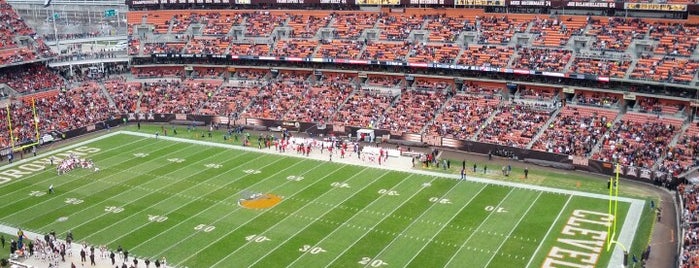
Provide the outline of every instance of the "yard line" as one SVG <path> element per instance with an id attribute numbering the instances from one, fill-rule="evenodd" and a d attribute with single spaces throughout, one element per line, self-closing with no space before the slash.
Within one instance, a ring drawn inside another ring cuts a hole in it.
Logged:
<path id="1" fill-rule="evenodd" d="M 484 267 L 488 267 L 492 261 L 497 255 L 497 254 L 500 250 L 507 240 L 512 234 L 517 227 L 526 216 L 529 212 L 533 206 L 541 196 L 543 192 L 541 191 L 540 190 L 538 195 L 534 201 L 532 201 L 530 205 L 517 222 L 510 230 L 508 234 L 505 237 L 500 243 L 496 250 L 493 251 L 493 254 Z"/>
<path id="2" fill-rule="evenodd" d="M 108 138 L 116 135 L 120 132 L 114 132 L 88 140 L 84 141 L 74 144 L 52 151 L 52 153 L 58 153 L 69 150 L 97 141 Z M 34 161 L 34 159 L 43 158 L 43 154 L 35 157 L 31 157 L 14 162 L 11 164 L 0 166 L 0 171 L 24 164 L 28 162 Z"/>
<path id="3" fill-rule="evenodd" d="M 374 260 L 379 259 L 380 255 L 384 252 L 396 241 L 413 226 L 416 222 L 421 222 L 419 219 L 425 215 L 429 210 L 437 205 L 437 202 L 435 202 L 427 209 L 404 229 L 387 245 L 368 262 L 369 263 L 373 262 Z M 444 224 L 442 226 L 433 236 L 429 241 L 432 241 L 436 235 L 440 233 L 467 205 L 487 186 L 485 184 L 474 196 L 470 198 L 468 202 Z M 462 180 L 459 180 L 451 189 L 441 196 L 441 199 L 445 197 L 452 191 L 457 188 L 458 185 L 461 184 Z M 419 253 L 425 246 L 426 248 L 427 243 L 417 252 Z M 417 254 L 412 255 L 417 257 Z M 413 260 L 411 259 L 408 263 Z"/>
<path id="4" fill-rule="evenodd" d="M 553 223 L 550 226 L 548 230 L 542 239 L 534 252 L 531 256 L 530 260 L 529 261 L 525 267 L 529 267 L 534 259 L 536 255 L 541 248 L 544 243 L 545 243 L 546 239 L 558 221 L 559 221 L 560 217 L 565 210 L 571 200 L 573 196 L 574 195 L 569 195 L 567 200 L 563 207 L 562 207 Z"/>
<path id="5" fill-rule="evenodd" d="M 150 241 L 164 234 L 168 231 L 188 221 L 189 220 L 185 220 L 180 222 L 173 226 L 167 229 L 162 231 L 158 234 L 153 236 L 147 240 L 142 242 L 134 247 L 131 249 L 134 250 L 140 246 L 145 244 Z M 196 214 L 189 217 L 188 219 L 196 218 L 198 216 L 208 211 L 215 206 L 211 206 L 202 210 Z M 213 225 L 222 219 L 240 209 L 240 206 L 236 206 L 237 207 L 227 214 L 226 215 L 209 224 Z M 269 192 L 272 192 L 277 189 L 280 188 L 289 183 L 292 182 L 288 180 L 283 183 L 278 185 L 270 190 Z M 322 165 L 316 165 L 312 168 L 307 170 L 299 175 L 304 175 L 311 171 L 316 169 Z M 230 197 L 217 201 L 216 204 L 227 204 L 226 200 L 230 198 Z M 195 235 L 196 231 L 185 238 L 180 241 L 187 241 L 188 238 Z M 162 253 L 166 251 L 175 246 L 176 245 L 172 245 L 158 253 Z M 302 160 L 298 162 L 303 162 Z M 261 181 L 266 181 L 266 179 Z"/>
<path id="6" fill-rule="evenodd" d="M 255 219 L 264 214 L 260 214 L 235 228 L 228 232 L 210 244 L 214 244 L 235 231 L 251 222 Z M 320 182 L 325 178 L 339 170 L 338 169 L 318 180 L 312 184 L 307 186 L 293 195 L 289 196 L 291 197 L 295 196 L 300 193 L 314 185 Z M 343 182 L 349 182 L 351 179 L 356 177 L 360 174 L 369 169 L 369 166 L 364 168 L 355 174 L 344 180 Z M 176 266 L 184 263 L 192 257 L 195 256 L 206 248 L 203 248 L 193 254 L 189 257 L 179 262 Z M 361 190 L 366 189 L 371 183 L 364 185 L 360 190 L 343 201 L 343 202 L 356 195 L 356 193 L 361 192 Z M 338 188 L 332 188 L 321 195 L 316 198 L 316 199 L 326 195 L 333 192 Z M 284 218 L 287 218 L 292 215 L 306 207 L 309 204 L 307 204 L 302 207 L 291 213 Z M 377 178 L 377 180 L 390 173 L 388 171 L 384 171 L 384 173 Z M 216 263 L 211 266 L 214 267 L 228 257 L 224 257 Z M 228 254 L 228 256 L 232 256 L 235 251 Z M 237 249 L 244 248 L 244 246 L 242 246 Z M 344 167 L 349 165 L 343 165 Z"/>
<path id="7" fill-rule="evenodd" d="M 381 220 L 377 221 L 374 225 L 367 229 L 367 231 L 358 239 L 341 252 L 324 267 L 328 267 L 332 264 L 364 237 L 375 229 L 374 228 L 387 219 L 391 215 L 400 208 L 425 189 L 427 187 L 421 187 L 408 198 L 404 200 L 401 204 L 397 206 L 384 216 Z M 332 232 L 315 244 L 320 245 L 323 241 L 330 237 L 341 228 L 338 227 Z M 391 189 L 395 188 L 405 182 L 415 174 L 411 174 L 398 184 Z M 358 212 L 345 222 L 348 222 L 357 216 L 361 214 L 362 211 L 358 211 Z M 305 252 L 293 262 L 286 267 L 290 266 L 298 260 L 309 252 Z M 365 207 L 368 207 L 375 202 L 381 198 L 377 198 Z M 438 178 L 434 177 L 428 182 L 430 183 L 434 182 Z"/>
<path id="8" fill-rule="evenodd" d="M 82 241 L 87 240 L 87 238 L 102 232 L 110 227 L 115 225 L 142 213 L 146 210 L 158 205 L 172 198 L 171 196 L 147 207 L 141 210 L 140 212 L 132 214 L 115 222 L 104 228 L 100 231 L 96 232 L 84 237 Z M 211 191 L 209 193 L 203 194 L 198 197 L 175 208 L 163 214 L 166 215 L 175 211 L 196 201 L 202 199 L 207 194 L 208 194 L 214 191 Z M 240 177 L 239 179 L 230 181 L 223 186 L 224 187 L 249 176 L 254 174 L 247 174 Z M 207 181 L 221 176 L 222 175 L 234 170 L 238 170 L 240 166 L 220 174 L 212 177 L 206 180 Z M 278 162 L 283 159 L 278 159 L 268 164 L 263 166 L 262 168 L 269 166 Z M 130 234 L 128 233 L 118 237 L 106 244 L 109 244 L 115 241 L 124 236 Z M 152 222 L 148 221 L 146 223 L 134 229 L 135 230 L 151 223 Z M 197 186 L 195 184 L 187 189 L 190 189 Z M 219 189 L 215 189 L 215 191 Z"/>
<path id="9" fill-rule="evenodd" d="M 464 206 L 456 213 L 445 223 L 442 226 L 420 249 L 417 253 L 413 254 L 412 258 L 405 263 L 409 264 L 428 246 L 430 242 L 434 241 L 435 238 L 460 214 L 463 210 L 467 208 L 470 203 L 488 186 L 488 184 L 484 184 L 478 192 L 474 194 Z M 374 259 L 378 259 L 378 254 Z"/>
<path id="10" fill-rule="evenodd" d="M 10 185 L 23 180 L 28 179 L 32 177 L 37 176 L 55 169 L 47 168 L 45 170 L 35 173 L 29 175 L 18 179 L 14 179 L 9 183 L 3 185 L 3 186 Z M 40 181 L 21 188 L 18 190 L 13 191 L 0 195 L 0 199 L 8 195 L 14 194 L 18 191 L 28 188 L 34 187 L 38 184 L 55 178 L 53 176 Z M 125 146 L 131 145 L 131 144 L 145 140 L 146 139 L 140 139 L 122 145 L 95 153 L 90 156 L 95 156 L 104 153 L 119 149 Z M 27 160 L 31 160 L 29 163 L 42 159 L 55 156 L 57 154 L 62 153 L 62 151 L 58 152 L 53 152 L 45 154 L 30 158 Z M 112 158 L 109 157 L 104 160 Z"/>
<path id="11" fill-rule="evenodd" d="M 65 183 L 55 184 L 56 188 L 60 188 L 60 187 L 74 182 L 78 179 L 82 179 L 94 173 L 87 173 L 80 176 L 73 175 L 67 177 L 72 177 L 76 179 L 74 179 L 63 182 Z M 59 176 L 51 176 L 45 179 L 35 183 L 31 183 L 31 184 L 21 189 L 31 188 L 35 188 L 47 181 L 54 180 Z M 10 206 L 18 202 L 28 199 L 32 198 L 32 196 L 25 196 L 22 198 L 13 200 L 13 202 L 3 206 L 0 209 L 4 209 L 5 207 Z M 103 171 L 114 166 L 117 166 L 129 160 L 125 160 L 111 165 L 104 165 L 108 168 L 102 168 Z M 100 163 L 105 162 L 109 159 L 119 156 L 117 155 L 110 157 L 106 158 L 103 160 L 99 161 Z M 7 194 L 8 195 L 12 194 L 16 194 L 18 190 L 17 191 L 13 191 Z M 49 172 L 53 169 L 48 169 L 40 173 Z M 34 174 L 29 176 L 35 176 L 39 174 Z M 85 186 L 84 184 L 80 187 Z"/>
<path id="12" fill-rule="evenodd" d="M 92 182 L 85 184 L 66 192 L 62 192 L 54 197 L 48 199 L 28 207 L 22 209 L 8 215 L 6 215 L 1 219 L 5 219 L 11 216 L 27 210 L 45 203 L 50 201 L 54 201 L 61 197 L 65 196 L 66 194 L 74 192 L 79 189 L 92 185 L 107 178 L 113 177 L 116 173 L 95 180 Z M 141 165 L 145 163 L 148 163 L 160 158 L 158 157 L 138 164 L 126 170 L 132 169 Z M 189 146 L 182 149 L 176 150 L 164 155 L 164 156 L 173 154 L 182 150 L 189 148 Z M 92 194 L 88 196 L 91 196 L 97 194 L 96 192 Z M 169 145 L 167 148 L 174 147 Z M 125 162 L 130 160 L 126 160 L 121 163 Z M 10 204 L 16 203 L 15 201 Z"/>
<path id="13" fill-rule="evenodd" d="M 124 192 L 107 198 L 102 201 L 92 205 L 83 209 L 67 215 L 69 217 L 75 215 L 84 211 L 95 207 L 100 204 L 104 203 L 113 199 L 123 194 L 125 194 L 128 192 Z M 93 217 L 91 220 L 85 221 L 80 224 L 76 226 L 73 226 L 70 228 L 75 229 L 87 224 L 97 219 L 102 216 L 109 214 L 109 211 L 101 215 Z M 134 199 L 129 202 L 121 204 L 122 207 L 131 204 L 148 196 L 148 195 L 143 195 L 138 198 Z M 198 161 L 191 163 L 193 164 L 202 162 L 210 159 L 211 157 L 222 154 L 228 152 L 224 150 L 223 151 Z M 184 165 L 181 167 L 164 174 L 171 174 L 187 167 L 189 167 L 192 165 Z M 153 190 L 153 192 L 157 192 L 171 185 L 172 184 L 166 184 L 159 188 Z M 208 169 L 203 169 L 200 171 L 191 175 L 199 174 L 209 170 Z M 243 154 L 225 161 L 227 162 L 236 159 L 245 154 Z M 186 181 L 187 177 L 179 179 L 176 182 Z M 49 225 L 53 222 L 45 225 L 38 229 L 40 230 Z M 156 178 L 166 178 L 162 175 Z"/>
<path id="14" fill-rule="evenodd" d="M 490 212 L 490 213 L 479 225 L 477 228 L 475 228 L 471 234 L 464 242 L 459 248 L 452 256 L 449 260 L 443 267 L 447 267 L 464 247 L 467 243 L 478 231 L 487 221 L 491 216 L 496 214 L 496 210 L 494 210 Z M 513 193 L 516 188 L 511 188 L 511 189 L 508 193 L 495 207 L 498 207 L 509 197 L 511 193 Z"/>

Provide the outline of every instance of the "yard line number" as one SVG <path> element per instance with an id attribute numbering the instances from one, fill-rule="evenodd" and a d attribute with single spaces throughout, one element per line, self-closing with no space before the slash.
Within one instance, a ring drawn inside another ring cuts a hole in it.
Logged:
<path id="1" fill-rule="evenodd" d="M 209 232 L 213 231 L 216 227 L 212 225 L 200 224 L 196 226 L 195 225 L 194 230 L 198 231 Z"/>
<path id="2" fill-rule="evenodd" d="M 381 189 L 377 192 L 382 195 L 394 196 L 398 196 L 399 194 L 398 192 L 394 190 Z"/>
<path id="3" fill-rule="evenodd" d="M 249 174 L 260 174 L 261 172 L 262 171 L 251 169 L 246 169 L 248 170 L 243 170 L 244 173 Z"/>
<path id="4" fill-rule="evenodd" d="M 300 252 L 313 254 L 313 255 L 327 252 L 328 251 L 318 246 L 304 245 L 300 248 L 299 249 Z"/>
<path id="5" fill-rule="evenodd" d="M 167 216 L 157 215 L 148 215 L 148 220 L 152 222 L 163 222 L 167 220 L 168 218 Z"/>
<path id="6" fill-rule="evenodd" d="M 358 262 L 359 264 L 371 267 L 377 267 L 386 266 L 389 264 L 388 263 L 382 260 L 378 259 L 373 259 L 369 257 L 362 257 L 362 259 Z"/>
<path id="7" fill-rule="evenodd" d="M 302 180 L 305 178 L 302 176 L 296 176 L 292 175 L 287 177 L 287 180 L 293 181 L 297 181 L 297 182 Z"/>
<path id="8" fill-rule="evenodd" d="M 34 190 L 36 191 L 31 191 L 29 194 L 29 196 L 33 196 L 38 197 L 42 196 L 46 194 L 47 193 L 42 191 L 38 191 Z"/>
<path id="9" fill-rule="evenodd" d="M 76 205 L 80 204 L 84 202 L 84 200 L 75 198 L 66 198 L 65 203 L 69 204 Z"/>
<path id="10" fill-rule="evenodd" d="M 436 197 L 433 197 L 429 198 L 429 201 L 433 203 L 442 204 L 451 204 L 453 203 L 449 200 L 451 199 Z"/>
<path id="11" fill-rule="evenodd" d="M 485 211 L 491 212 L 502 213 L 508 212 L 508 211 L 501 207 L 490 206 L 486 206 L 485 209 Z"/>
<path id="12" fill-rule="evenodd" d="M 119 213 L 124 211 L 124 209 L 123 207 L 111 206 L 106 206 L 104 211 L 106 212 L 113 213 Z"/>
<path id="13" fill-rule="evenodd" d="M 348 183 L 342 182 L 335 182 L 331 183 L 331 186 L 337 188 L 350 188 L 350 185 Z"/>
<path id="14" fill-rule="evenodd" d="M 254 235 L 245 236 L 245 240 L 249 242 L 261 243 L 263 242 L 270 241 L 271 239 L 263 235 L 252 234 Z"/>

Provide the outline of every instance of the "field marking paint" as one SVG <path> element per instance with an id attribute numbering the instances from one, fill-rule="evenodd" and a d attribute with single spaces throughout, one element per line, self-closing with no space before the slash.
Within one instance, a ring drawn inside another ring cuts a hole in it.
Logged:
<path id="1" fill-rule="evenodd" d="M 468 242 L 488 220 L 491 216 L 497 214 L 495 210 L 490 212 L 486 218 L 482 220 L 478 227 L 477 226 L 474 230 L 451 257 L 448 261 L 444 266 L 446 268 L 466 245 Z M 511 188 L 507 195 L 500 200 L 496 207 L 498 207 L 502 205 L 505 200 L 513 193 L 516 188 L 512 187 L 514 188 Z"/>
<path id="2" fill-rule="evenodd" d="M 559 212 L 553 223 L 552 223 L 544 236 L 531 256 L 530 260 L 529 261 L 526 265 L 525 267 L 529 267 L 536 256 L 536 255 L 541 248 L 545 242 L 550 233 L 554 227 L 558 222 L 562 214 L 563 213 L 570 202 L 573 196 L 569 195 L 567 200 L 564 205 Z"/>
<path id="3" fill-rule="evenodd" d="M 216 240 L 210 243 L 210 245 L 216 243 L 240 228 L 241 227 L 246 225 L 262 215 L 265 215 L 265 213 L 262 213 L 249 220 L 221 236 Z M 321 182 L 325 178 L 331 174 L 336 172 L 335 170 L 329 174 L 325 176 L 321 179 L 307 186 L 301 190 L 291 196 L 293 197 L 309 188 L 314 185 Z M 207 246 L 192 254 L 187 258 L 179 262 L 174 266 L 178 266 L 188 260 L 197 255 L 204 250 L 208 248 Z M 348 181 L 369 169 L 369 167 L 363 167 L 365 168 L 345 180 Z M 331 189 L 320 195 L 319 198 L 329 193 L 334 192 L 335 188 L 331 188 Z M 377 178 L 381 178 L 387 174 L 389 174 L 387 171 Z M 214 266 L 219 263 L 228 257 L 226 257 L 221 260 L 212 266 Z M 361 189 L 364 189 L 371 184 L 367 184 L 367 185 Z M 233 255 L 230 252 L 228 256 Z M 294 211 L 297 212 L 301 209 Z"/>
<path id="4" fill-rule="evenodd" d="M 514 226 L 510 229 L 509 233 L 505 236 L 505 239 L 502 239 L 499 246 L 493 251 L 493 254 L 484 267 L 488 267 L 492 261 L 497 255 L 497 254 L 509 238 L 514 231 L 519 225 L 521 222 L 527 215 L 536 202 L 537 202 L 543 193 L 542 191 L 539 191 L 539 193 L 536 198 L 536 199 L 532 201 L 530 205 L 527 209 L 522 215 Z"/>
<path id="5" fill-rule="evenodd" d="M 45 170 L 34 173 L 28 175 L 18 179 L 14 179 L 8 183 L 1 184 L 0 190 L 1 189 L 6 186 L 9 186 L 17 182 L 21 181 L 37 176 L 41 175 L 48 172 L 55 172 L 55 168 L 46 168 Z M 39 184 L 55 179 L 55 175 L 23 187 L 18 190 L 8 192 L 4 194 L 0 195 L 0 198 L 10 195 L 18 193 L 20 190 L 24 191 L 25 189 L 35 187 Z M 110 152 L 135 143 L 146 140 L 144 139 L 140 139 L 122 145 L 104 150 L 103 151 L 101 147 L 99 152 L 89 155 L 94 157 L 103 153 Z M 27 158 L 32 162 L 51 157 L 68 150 L 61 150 L 60 152 L 56 152 L 52 151 L 46 154 L 38 155 L 35 157 Z M 119 156 L 120 154 L 110 157 L 106 158 L 100 162 Z M 72 182 L 73 180 L 60 184 L 55 185 L 60 186 Z M 3 166 L 4 169 L 0 168 L 0 171 L 4 170 L 8 166 Z M 87 176 L 89 174 L 84 174 L 86 175 L 80 176 L 80 178 Z M 14 165 L 14 163 L 10 165 Z"/>
<path id="6" fill-rule="evenodd" d="M 155 203 L 148 207 L 143 209 L 139 212 L 131 215 L 127 217 L 123 218 L 118 221 L 113 223 L 106 227 L 111 227 L 137 215 L 144 213 L 148 209 L 150 209 L 164 202 L 173 198 L 172 196 Z M 220 189 L 214 189 L 214 190 L 204 194 L 201 194 L 199 198 L 192 199 L 191 201 L 184 203 L 177 207 L 167 212 L 161 213 L 161 215 L 166 215 L 178 210 L 196 201 L 201 200 L 203 196 L 211 193 Z M 119 239 L 132 233 L 133 231 L 122 235 L 108 242 L 107 244 L 111 244 Z M 212 177 L 206 180 L 207 181 L 218 177 L 231 171 L 239 169 L 237 167 L 228 171 Z M 236 180 L 233 180 L 224 185 L 229 185 L 240 180 L 249 176 L 248 174 L 242 176 Z M 279 162 L 283 159 L 278 159 L 262 167 L 263 168 Z M 151 223 L 152 222 L 148 221 L 140 226 L 134 228 L 133 230 L 139 229 Z M 93 233 L 83 238 L 85 239 L 103 231 L 103 230 Z M 298 164 L 298 163 L 290 166 L 277 172 L 278 173 Z M 197 186 L 195 185 L 194 185 L 186 189 L 190 189 Z M 260 181 L 255 184 L 262 182 Z"/>
<path id="7" fill-rule="evenodd" d="M 467 176 L 467 180 L 472 182 L 524 189 L 536 190 L 568 195 L 599 199 L 608 200 L 608 195 L 576 191 L 515 182 L 481 178 Z M 619 201 L 626 202 L 631 204 L 630 208 L 621 230 L 618 240 L 627 244 L 631 244 L 635 235 L 635 230 L 639 224 L 640 220 L 640 214 L 645 204 L 643 200 L 625 197 L 618 197 Z M 164 136 L 159 139 L 187 143 L 191 143 L 215 147 L 234 149 L 242 151 L 253 151 L 268 154 L 299 158 L 307 158 L 301 156 L 276 152 L 262 151 L 247 147 L 203 141 L 194 140 L 183 138 Z M 60 152 L 74 148 L 91 142 L 98 141 L 119 134 L 124 134 L 141 137 L 149 138 L 153 135 L 125 130 L 118 130 L 120 131 L 110 133 L 85 141 L 59 149 L 54 152 Z M 410 170 L 409 172 L 415 174 L 438 177 L 457 180 L 461 178 L 459 174 L 446 174 L 437 172 L 421 170 Z M 348 165 L 374 168 L 378 169 L 405 172 L 403 168 L 395 167 L 387 165 L 374 166 L 370 166 L 365 163 L 342 163 Z M 610 265 L 621 265 L 621 257 L 623 252 L 616 247 L 610 260 Z M 0 167 L 0 171 L 13 166 L 31 161 L 36 158 L 27 158 L 6 166 Z"/>
<path id="8" fill-rule="evenodd" d="M 182 221 L 171 227 L 167 229 L 162 231 L 158 234 L 153 236 L 147 240 L 142 242 L 134 247 L 133 246 L 132 250 L 164 234 L 168 231 L 186 222 L 190 219 L 194 218 L 208 211 L 215 206 L 211 206 L 202 210 L 194 215 L 190 216 L 188 220 Z M 226 200 L 234 196 L 233 196 L 214 202 L 217 204 L 230 204 Z M 285 182 L 271 189 L 269 192 L 272 192 L 277 189 L 282 187 L 287 184 L 291 182 Z M 308 169 L 301 174 L 305 174 L 304 175 L 311 171 L 322 165 L 317 165 L 310 169 Z M 185 241 L 196 234 L 196 231 L 183 239 L 180 241 Z M 176 245 L 172 245 L 158 253 L 162 253 L 168 250 Z M 221 220 L 223 218 L 220 218 L 208 224 L 213 225 Z M 240 209 L 240 205 L 235 207 L 237 208 L 227 214 L 228 215 Z M 266 181 L 269 177 L 255 184 L 256 185 L 264 181 Z M 303 162 L 302 160 L 298 163 Z M 282 173 L 280 172 L 274 174 Z M 239 190 L 239 192 L 243 190 Z"/>
<path id="9" fill-rule="evenodd" d="M 123 192 L 108 198 L 100 202 L 94 204 L 79 211 L 77 211 L 68 215 L 70 217 L 89 209 L 93 208 L 101 204 L 127 193 L 128 192 Z M 89 220 L 85 221 L 78 225 L 70 227 L 72 229 L 76 229 L 91 222 L 98 219 L 103 216 L 110 214 L 108 213 L 103 213 L 102 215 L 96 216 Z M 185 164 L 183 167 L 175 169 L 162 175 L 157 177 L 153 180 L 160 179 L 164 179 L 166 174 L 171 174 L 190 166 Z M 125 203 L 120 204 L 121 207 L 124 207 L 135 202 L 151 195 L 152 194 L 146 194 L 137 198 Z M 163 186 L 152 190 L 152 192 L 158 192 L 163 189 L 172 185 L 173 184 L 166 184 Z M 224 162 L 232 161 L 246 154 L 246 153 L 234 157 Z M 177 180 L 173 183 L 178 183 L 184 181 L 190 177 L 185 177 Z M 208 170 L 204 169 L 189 176 L 193 176 L 202 173 Z M 201 162 L 208 159 L 213 156 L 210 156 L 206 158 L 195 162 L 196 163 Z M 227 152 L 225 150 L 213 155 L 216 156 Z M 38 229 L 41 229 L 47 226 L 52 223 L 47 224 Z M 118 184 L 128 187 L 130 185 L 122 184 Z M 188 189 L 192 187 L 186 188 Z"/>
<path id="10" fill-rule="evenodd" d="M 410 197 L 406 199 L 393 209 L 385 216 L 378 221 L 372 226 L 368 228 L 368 231 L 363 234 L 359 239 L 357 239 L 350 245 L 329 262 L 325 267 L 328 267 L 334 263 L 338 259 L 344 255 L 349 249 L 354 247 L 358 242 L 368 234 L 372 232 L 376 226 L 383 222 L 392 214 L 408 202 L 412 200 L 416 195 L 428 188 L 424 187 L 420 187 L 415 193 L 413 193 Z M 329 234 L 315 244 L 319 245 L 325 240 L 333 235 L 340 228 L 336 228 Z M 409 176 L 404 178 L 402 182 L 391 188 L 393 189 L 400 185 L 414 175 L 415 174 L 410 174 Z M 348 222 L 352 219 L 361 214 L 361 210 L 346 221 Z M 431 183 L 439 178 L 434 177 L 428 182 Z M 295 260 L 297 260 L 307 254 L 303 253 L 300 257 Z M 368 207 L 372 204 L 370 204 L 365 207 Z"/>
<path id="11" fill-rule="evenodd" d="M 361 189 L 350 196 L 339 202 L 333 207 L 322 214 L 306 226 L 289 237 L 267 252 L 266 254 L 259 258 L 253 263 L 249 266 L 252 266 L 256 264 L 283 245 L 285 244 L 302 232 L 308 229 L 308 226 L 310 226 L 329 213 L 335 210 L 339 206 L 346 202 L 351 198 L 362 192 L 365 189 L 373 183 L 369 183 Z M 316 243 L 312 246 L 318 246 L 329 236 L 335 233 L 342 225 L 341 225 L 336 228 L 332 232 Z M 402 180 L 397 184 L 390 188 L 392 190 L 401 185 L 414 175 L 410 174 Z M 378 197 L 365 206 L 365 208 L 370 206 L 383 198 L 388 197 L 388 195 L 380 195 Z M 354 215 L 345 221 L 345 224 L 356 217 L 357 215 L 362 214 L 362 210 L 358 210 Z M 291 263 L 287 266 L 292 266 L 295 262 L 303 256 L 304 256 L 309 252 L 304 252 Z M 281 223 L 281 221 L 273 226 L 267 229 L 265 232 L 269 231 Z M 312 204 L 312 201 L 303 206 L 305 207 Z M 423 188 L 421 188 L 415 193 L 419 193 Z M 288 216 L 283 219 L 290 218 Z M 319 197 L 314 199 L 321 198 Z M 405 203 L 403 202 L 401 205 Z"/>
<path id="12" fill-rule="evenodd" d="M 451 222 L 475 199 L 475 197 L 479 195 L 487 186 L 487 184 L 485 184 L 466 202 L 467 203 L 460 208 L 457 212 L 452 215 L 450 219 L 441 225 L 443 225 L 439 229 L 415 254 L 414 253 L 412 258 L 405 263 L 408 264 L 421 252 L 425 249 L 430 242 L 434 241 L 435 237 L 440 233 L 441 233 L 443 229 L 450 225 Z M 397 236 L 394 240 L 377 254 L 376 254 L 375 258 L 379 258 L 382 253 L 390 247 L 392 243 L 396 241 L 398 238 Z M 399 234 L 402 234 L 410 228 L 410 226 L 404 230 Z"/>
<path id="13" fill-rule="evenodd" d="M 109 178 L 113 177 L 116 173 L 109 176 L 106 176 L 75 188 L 68 191 L 62 192 L 54 197 L 47 199 L 28 207 L 26 207 L 13 213 L 4 216 L 0 219 L 5 219 L 11 216 L 27 210 L 40 205 L 48 202 L 57 200 L 59 198 L 64 197 L 68 194 L 73 193 L 80 189 L 87 187 Z M 156 159 L 152 159 L 147 161 L 143 162 L 126 169 L 132 169 L 140 166 L 146 163 L 150 163 Z M 165 155 L 173 154 L 185 149 L 189 148 L 189 146 L 169 153 Z M 92 196 L 100 192 L 98 192 L 87 195 L 87 197 Z M 174 147 L 174 146 L 169 146 L 166 148 Z M 126 160 L 121 163 L 128 161 L 130 160 Z M 31 218 L 33 219 L 37 217 Z"/>

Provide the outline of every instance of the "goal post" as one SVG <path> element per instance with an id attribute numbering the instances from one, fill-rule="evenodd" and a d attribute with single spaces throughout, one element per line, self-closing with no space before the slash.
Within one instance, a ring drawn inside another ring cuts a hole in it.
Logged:
<path id="1" fill-rule="evenodd" d="M 31 143 L 22 145 L 18 147 L 15 143 L 17 137 L 14 136 L 14 131 L 12 121 L 11 108 L 11 104 L 6 105 L 7 118 L 7 122 L 8 130 L 10 138 L 10 149 L 14 152 L 20 151 L 30 147 L 38 145 L 40 142 L 40 133 L 38 124 L 39 120 L 38 115 L 36 109 L 35 100 L 33 97 L 31 100 L 32 115 L 32 119 L 34 128 L 35 141 Z"/>
<path id="2" fill-rule="evenodd" d="M 608 214 L 612 217 L 611 221 L 608 225 L 607 238 L 607 251 L 610 251 L 612 248 L 612 244 L 617 243 L 616 239 L 617 229 L 618 207 L 619 185 L 619 179 L 621 166 L 618 162 L 615 166 L 615 176 L 609 178 L 609 197 Z"/>

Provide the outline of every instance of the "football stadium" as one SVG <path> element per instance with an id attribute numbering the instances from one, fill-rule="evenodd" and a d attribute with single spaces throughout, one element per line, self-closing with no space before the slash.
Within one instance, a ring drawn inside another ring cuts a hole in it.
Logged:
<path id="1" fill-rule="evenodd" d="M 699 4 L 698 0 L 552 1 L 482 0 L 65 0 L 0 0 L 0 267 L 570 267 L 699 267 L 699 87 Z"/>

